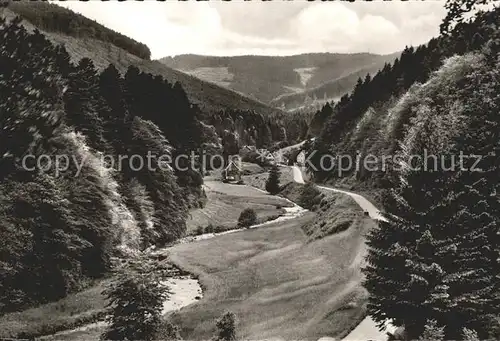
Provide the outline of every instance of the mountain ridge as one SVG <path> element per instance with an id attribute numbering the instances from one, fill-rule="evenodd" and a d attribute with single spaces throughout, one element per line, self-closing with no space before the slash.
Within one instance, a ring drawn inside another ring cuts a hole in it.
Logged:
<path id="1" fill-rule="evenodd" d="M 194 76 L 198 78 L 238 92 L 272 106 L 283 109 L 292 110 L 297 108 L 297 104 L 290 105 L 286 103 L 281 105 L 278 101 L 284 97 L 291 96 L 319 87 L 336 79 L 344 77 L 356 72 L 365 74 L 373 71 L 373 65 L 383 67 L 384 63 L 395 59 L 399 52 L 383 55 L 362 52 L 352 53 L 340 53 L 327 52 L 323 53 L 307 53 L 283 56 L 255 55 L 221 56 L 210 56 L 194 54 L 184 54 L 160 58 L 159 61 L 172 68 Z M 346 93 L 354 87 L 356 79 L 343 86 Z M 328 98 L 334 98 L 337 94 L 332 95 L 328 94 Z"/>
<path id="2" fill-rule="evenodd" d="M 141 58 L 108 42 L 90 38 L 81 39 L 59 32 L 45 30 L 35 25 L 27 19 L 19 8 L 31 6 L 19 1 L 16 5 L 17 12 L 8 7 L 3 9 L 3 15 L 10 20 L 19 14 L 23 19 L 23 24 L 29 29 L 37 28 L 57 44 L 64 44 L 74 61 L 85 57 L 93 59 L 97 68 L 103 69 L 113 62 L 120 72 L 125 72 L 128 66 L 134 65 L 147 72 L 165 77 L 172 83 L 179 81 L 183 86 L 192 102 L 201 106 L 205 106 L 207 110 L 237 109 L 244 110 L 254 110 L 266 115 L 279 114 L 281 110 L 271 107 L 235 92 L 211 83 L 204 82 L 198 78 L 186 74 L 170 68 L 156 61 Z M 71 11 L 59 6 L 54 6 L 56 10 Z M 86 17 L 73 12 L 76 17 Z"/>

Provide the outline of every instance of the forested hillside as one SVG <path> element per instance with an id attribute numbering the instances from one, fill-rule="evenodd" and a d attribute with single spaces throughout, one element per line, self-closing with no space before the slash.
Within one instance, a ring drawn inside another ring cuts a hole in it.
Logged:
<path id="1" fill-rule="evenodd" d="M 300 127 L 306 124 L 305 120 L 298 121 L 296 117 L 290 120 L 286 114 L 280 110 L 266 105 L 237 93 L 170 68 L 159 62 L 146 59 L 134 50 L 129 48 L 135 44 L 128 37 L 122 45 L 122 35 L 99 25 L 93 21 L 62 7 L 44 2 L 37 2 L 35 7 L 30 1 L 22 1 L 16 2 L 10 1 L 5 3 L 8 7 L 1 10 L 4 16 L 11 19 L 18 15 L 24 19 L 22 23 L 28 30 L 39 29 L 55 44 L 64 44 L 73 62 L 77 63 L 81 58 L 88 58 L 93 61 L 97 69 L 103 71 L 111 62 L 123 76 L 130 66 L 136 66 L 140 71 L 163 77 L 171 83 L 179 82 L 185 91 L 190 102 L 197 105 L 201 109 L 202 119 L 215 113 L 223 114 L 228 120 L 232 121 L 231 115 L 225 115 L 225 112 L 238 112 L 245 117 L 246 115 L 259 116 L 259 118 L 251 118 L 247 121 L 266 121 L 267 127 L 254 127 L 259 131 L 270 132 L 272 136 L 262 138 L 262 140 L 279 140 L 281 127 L 285 126 L 290 132 L 287 136 L 293 141 L 300 139 L 299 135 L 294 135 L 294 131 L 301 131 Z M 67 23 L 69 19 L 76 19 L 69 30 L 65 25 L 60 26 L 55 24 L 60 22 Z M 244 120 L 245 128 L 251 132 L 254 128 Z M 52 15 L 62 19 L 52 19 Z M 235 137 L 235 129 L 230 132 Z M 228 124 L 225 129 L 231 129 Z M 241 139 L 240 144 L 246 144 Z M 232 122 L 231 127 L 236 123 Z"/>
<path id="2" fill-rule="evenodd" d="M 384 67 L 385 63 L 392 62 L 401 55 L 399 52 L 380 59 L 369 65 L 350 73 L 349 71 L 339 76 L 332 78 L 318 86 L 294 93 L 282 95 L 271 101 L 270 104 L 288 111 L 295 112 L 308 112 L 317 110 L 328 102 L 337 101 L 345 94 L 353 90 L 359 77 L 364 77 L 368 74 L 375 74 Z"/>
<path id="3" fill-rule="evenodd" d="M 8 1 L 8 8 L 23 17 L 37 27 L 46 31 L 63 33 L 67 35 L 79 38 L 94 38 L 103 42 L 108 42 L 140 58 L 149 60 L 151 55 L 149 48 L 145 45 L 108 28 L 94 21 L 60 6 L 46 2 L 38 1 L 30 1 L 28 5 L 25 1 Z"/>
<path id="4" fill-rule="evenodd" d="M 198 151 L 202 148 L 210 152 L 225 155 L 236 153 L 245 144 L 268 147 L 280 141 L 298 141 L 307 131 L 307 121 L 298 117 L 289 119 L 281 112 L 170 69 L 157 62 L 148 61 L 142 45 L 77 14 L 49 3 L 4 2 L 0 29 L 2 70 L 0 75 L 2 124 L 1 199 L 0 208 L 5 221 L 0 235 L 6 242 L 2 244 L 0 312 L 18 310 L 38 303 L 55 300 L 86 285 L 109 271 L 114 256 L 135 252 L 174 241 L 185 233 L 185 221 L 189 209 L 203 205 L 202 174 L 194 170 L 180 171 L 185 165 L 172 169 L 160 163 L 158 156 L 169 156 L 172 161 L 179 155 Z M 56 169 L 56 161 L 63 162 L 63 169 Z M 12 11 L 21 14 L 24 18 L 16 18 Z M 138 156 L 141 160 L 131 160 L 132 155 Z M 158 157 L 148 161 L 148 154 Z"/>
<path id="5" fill-rule="evenodd" d="M 139 167 L 125 159 L 118 163 L 119 155 L 138 155 L 145 158 L 149 150 L 154 155 L 173 155 L 192 150 L 200 145 L 199 123 L 195 118 L 198 110 L 191 105 L 179 84 L 172 85 L 160 77 L 142 74 L 132 67 L 123 78 L 112 64 L 99 73 L 90 59 L 83 59 L 77 64 L 72 64 L 65 47 L 53 45 L 41 32 L 28 33 L 18 20 L 7 22 L 0 22 L 1 60 L 0 82 L 1 142 L 1 162 L 0 210 L 3 218 L 1 232 L 0 308 L 2 312 L 16 310 L 37 303 L 58 299 L 103 275 L 111 268 L 111 257 L 125 253 L 133 253 L 153 245 L 163 245 L 183 236 L 188 208 L 201 204 L 201 175 L 192 171 L 182 172 L 159 167 L 158 160 L 152 159 L 152 167 Z M 58 169 L 55 164 L 57 157 L 69 157 Z"/>
<path id="6" fill-rule="evenodd" d="M 289 56 L 236 56 L 226 57 L 191 55 L 183 55 L 161 58 L 161 62 L 170 67 L 190 74 L 199 78 L 228 88 L 277 107 L 284 105 L 285 109 L 294 109 L 306 104 L 305 96 L 297 95 L 302 99 L 299 104 L 294 96 L 295 101 L 287 98 L 302 93 L 307 90 L 314 89 L 333 80 L 343 78 L 355 72 L 360 72 L 364 75 L 373 69 L 378 70 L 385 62 L 394 60 L 397 55 L 380 55 L 365 53 L 344 54 L 334 53 L 311 53 Z M 344 81 L 342 93 L 351 90 L 356 80 L 348 82 Z M 336 95 L 328 91 L 327 97 L 332 99 Z M 323 91 L 320 98 L 323 98 Z"/>
<path id="7" fill-rule="evenodd" d="M 417 47 L 407 47 L 399 58 L 392 64 L 386 64 L 378 73 L 358 79 L 356 87 L 351 94 L 345 94 L 337 104 L 330 103 L 316 113 L 312 121 L 310 133 L 318 136 L 310 150 L 317 150 L 311 160 L 317 170 L 311 169 L 317 181 L 347 182 L 354 185 L 364 184 L 380 188 L 387 186 L 388 173 L 382 170 L 374 171 L 362 166 L 357 170 L 347 164 L 340 165 L 323 172 L 319 166 L 322 155 L 348 156 L 354 161 L 358 153 L 361 160 L 368 154 L 378 155 L 379 159 L 384 155 L 393 155 L 400 149 L 398 144 L 405 136 L 407 127 L 413 125 L 411 118 L 419 115 L 415 105 L 405 104 L 421 86 L 423 91 L 429 87 L 424 83 L 442 66 L 446 59 L 456 54 L 461 55 L 469 51 L 481 50 L 495 31 L 494 26 L 497 22 L 496 11 L 484 14 L 473 22 L 459 24 L 453 34 L 432 39 L 428 44 Z M 328 161 L 324 158 L 325 168 L 329 168 Z M 344 169 L 339 177 L 340 166 Z"/>
<path id="8" fill-rule="evenodd" d="M 313 130 L 320 133 L 308 152 L 317 151 L 310 169 L 316 180 L 339 185 L 344 183 L 377 193 L 383 218 L 368 235 L 364 285 L 369 293 L 368 313 L 381 326 L 389 320 L 395 326 L 404 328 L 399 337 L 404 340 L 497 340 L 500 336 L 500 264 L 499 234 L 500 218 L 500 67 L 500 11 L 498 7 L 479 13 L 467 22 L 463 17 L 478 5 L 489 1 L 447 0 L 448 14 L 442 26 L 442 36 L 418 48 L 406 48 L 401 57 L 372 77 L 360 78 L 353 93 L 342 97 L 340 103 L 326 106 L 316 114 Z M 341 156 L 342 161 L 329 158 L 321 160 L 324 155 Z M 360 168 L 351 163 L 360 158 Z"/>

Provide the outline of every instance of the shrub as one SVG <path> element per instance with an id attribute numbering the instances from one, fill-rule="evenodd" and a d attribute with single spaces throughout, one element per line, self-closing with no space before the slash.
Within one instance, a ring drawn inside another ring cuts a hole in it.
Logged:
<path id="1" fill-rule="evenodd" d="M 223 232 L 227 229 L 223 226 L 217 225 L 219 226 L 215 226 L 214 229 L 214 233 L 218 233 Z"/>
<path id="2" fill-rule="evenodd" d="M 303 188 L 300 194 L 299 201 L 299 205 L 305 208 L 310 210 L 314 210 L 316 206 L 320 203 L 322 199 L 321 197 L 321 193 L 317 188 L 314 183 L 310 182 L 308 182 Z"/>
<path id="3" fill-rule="evenodd" d="M 238 227 L 249 227 L 256 224 L 257 222 L 257 216 L 254 210 L 249 208 L 244 210 L 243 210 L 238 220 Z"/>
<path id="4" fill-rule="evenodd" d="M 169 321 L 165 321 L 160 328 L 160 329 L 156 335 L 156 339 L 159 340 L 182 340 L 182 338 L 180 334 L 180 330 L 179 326 L 173 324 Z"/>
<path id="5" fill-rule="evenodd" d="M 463 340 L 466 341 L 478 341 L 480 340 L 476 331 L 467 328 L 463 328 L 462 332 Z"/>
<path id="6" fill-rule="evenodd" d="M 217 320 L 216 324 L 217 330 L 217 334 L 214 338 L 214 341 L 236 341 L 236 318 L 235 314 L 231 312 L 226 312 L 222 317 Z"/>
<path id="7" fill-rule="evenodd" d="M 209 224 L 209 225 L 205 227 L 205 233 L 214 233 L 215 228 L 214 227 L 212 224 Z"/>

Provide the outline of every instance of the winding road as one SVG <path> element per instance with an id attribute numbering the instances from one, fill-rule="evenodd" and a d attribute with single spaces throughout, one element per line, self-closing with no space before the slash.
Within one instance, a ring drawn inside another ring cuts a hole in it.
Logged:
<path id="1" fill-rule="evenodd" d="M 188 277 L 172 279 L 165 282 L 171 287 L 172 295 L 164 302 L 163 309 L 163 314 L 176 310 L 196 302 L 203 294 L 199 282 L 195 279 Z M 373 320 L 368 316 L 341 341 L 384 341 L 388 340 L 387 331 L 392 333 L 397 329 L 388 322 L 384 330 L 380 331 Z M 352 197 L 363 210 L 367 211 L 370 217 L 375 220 L 382 220 L 384 219 L 376 207 L 369 201 L 361 195 L 347 191 L 332 188 L 323 186 L 318 186 L 318 188 L 334 192 L 343 193 Z M 100 320 L 99 322 L 88 324 L 72 330 L 62 331 L 53 335 L 52 338 L 72 334 L 76 336 L 80 333 L 92 330 L 101 330 L 106 327 L 106 322 Z M 293 219 L 301 215 L 305 210 L 295 204 L 293 207 L 287 209 L 287 213 L 280 220 Z M 305 184 L 302 171 L 297 165 L 291 167 L 293 171 L 293 180 L 298 183 Z M 201 239 L 211 238 L 221 234 L 237 232 L 238 230 L 215 234 L 208 234 L 199 236 L 184 242 L 190 242 Z M 336 339 L 329 337 L 322 337 L 317 341 L 335 341 Z M 268 223 L 264 223 L 252 227 L 259 227 Z M 271 221 L 270 223 L 274 223 L 277 221 Z M 284 167 L 290 166 L 280 165 Z M 161 252 L 164 250 L 157 250 Z"/>
<path id="2" fill-rule="evenodd" d="M 397 329 L 390 322 L 386 322 L 384 330 L 380 331 L 375 322 L 369 315 L 353 330 L 341 341 L 367 341 L 369 340 L 384 341 L 388 340 L 387 332 L 393 333 Z M 334 192 L 346 194 L 353 198 L 360 207 L 367 212 L 372 219 L 385 221 L 385 218 L 381 215 L 379 211 L 369 200 L 358 194 L 347 191 L 332 188 L 323 186 L 316 186 L 319 188 Z M 293 180 L 298 183 L 302 184 L 306 183 L 303 178 L 302 171 L 297 165 L 291 166 L 293 173 Z M 317 341 L 334 341 L 335 339 L 328 337 L 323 337 Z"/>

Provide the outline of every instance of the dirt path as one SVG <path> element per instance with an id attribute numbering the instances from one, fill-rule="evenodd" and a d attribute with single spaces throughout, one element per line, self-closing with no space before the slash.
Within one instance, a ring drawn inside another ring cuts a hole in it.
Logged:
<path id="1" fill-rule="evenodd" d="M 342 341 L 358 341 L 375 340 L 386 341 L 388 338 L 387 332 L 394 332 L 396 328 L 387 321 L 384 331 L 380 331 L 371 317 L 368 316 L 349 334 Z M 343 193 L 353 198 L 360 207 L 367 212 L 372 219 L 385 221 L 385 218 L 381 215 L 379 211 L 369 200 L 358 194 L 351 192 L 332 188 L 324 186 L 317 186 L 321 189 L 339 193 Z M 293 177 L 295 182 L 303 184 L 305 182 L 303 178 L 301 169 L 297 166 L 291 166 L 293 170 Z M 317 341 L 322 341 L 333 340 L 332 338 L 325 337 Z"/>
<path id="2" fill-rule="evenodd" d="M 200 284 L 198 280 L 188 277 L 181 278 L 171 278 L 166 281 L 172 291 L 172 295 L 164 303 L 163 310 L 163 314 L 181 309 L 198 301 L 202 296 L 202 292 Z M 342 341 L 358 341 L 377 340 L 384 341 L 388 339 L 385 331 L 393 331 L 393 327 L 389 326 L 383 331 L 379 331 L 371 317 L 367 317 L 346 337 Z M 58 339 L 73 340 L 90 335 L 98 335 L 106 326 L 104 320 L 77 328 L 51 335 L 50 340 Z M 338 192 L 344 193 L 351 196 L 363 209 L 367 211 L 373 219 L 382 219 L 377 209 L 366 199 L 358 194 L 322 186 L 318 186 L 323 189 Z M 281 221 L 291 220 L 299 217 L 308 211 L 290 201 L 293 206 L 285 208 L 286 214 L 276 220 L 253 226 L 249 228 L 255 228 Z M 233 230 L 215 234 L 211 233 L 187 238 L 179 243 L 188 243 L 199 240 L 207 239 L 226 234 L 239 232 L 242 230 Z M 243 191 L 250 193 L 268 196 L 266 192 L 253 187 L 240 185 L 234 187 L 234 191 Z M 294 181 L 298 183 L 305 183 L 300 168 L 296 166 L 292 166 Z M 204 186 L 208 190 L 217 191 L 217 184 L 209 183 Z M 333 340 L 332 338 L 324 337 L 320 341 Z M 153 253 L 165 251 L 163 250 L 153 251 Z"/>

